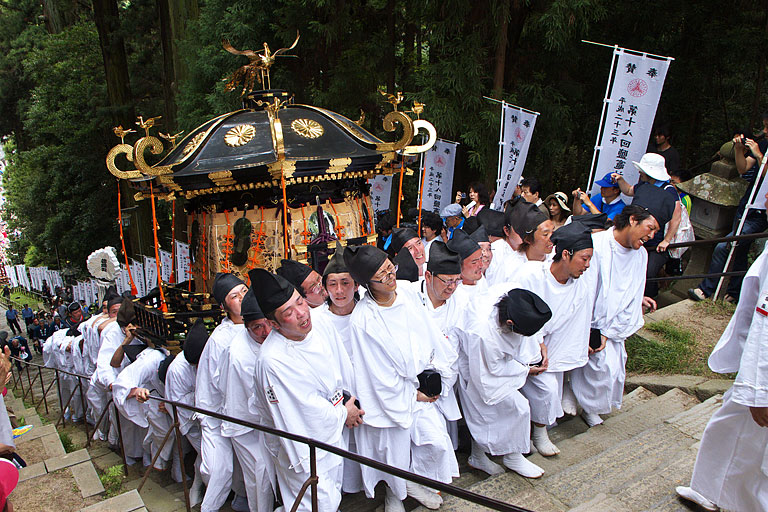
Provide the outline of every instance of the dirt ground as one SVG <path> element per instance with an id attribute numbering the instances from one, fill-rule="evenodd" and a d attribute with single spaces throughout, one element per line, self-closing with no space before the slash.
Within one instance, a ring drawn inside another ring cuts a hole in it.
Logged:
<path id="1" fill-rule="evenodd" d="M 98 496 L 86 499 L 82 499 L 78 493 L 72 492 L 77 489 L 77 484 L 69 469 L 67 468 L 19 483 L 10 498 L 16 512 L 74 512 L 101 500 Z"/>
<path id="2" fill-rule="evenodd" d="M 29 465 L 43 461 L 47 458 L 42 442 L 40 438 L 29 441 L 24 441 L 24 435 L 16 440 L 17 452 L 24 460 Z"/>

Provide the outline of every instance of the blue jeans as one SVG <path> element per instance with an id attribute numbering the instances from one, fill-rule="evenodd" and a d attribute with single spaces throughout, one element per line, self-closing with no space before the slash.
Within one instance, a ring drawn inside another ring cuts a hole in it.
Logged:
<path id="1" fill-rule="evenodd" d="M 750 210 L 743 226 L 741 234 L 749 234 L 762 232 L 768 229 L 768 222 L 765 211 Z M 732 271 L 742 271 L 748 269 L 748 254 L 753 241 L 738 241 L 732 257 Z M 723 242 L 716 245 L 709 269 L 709 273 L 719 273 L 723 271 L 730 248 L 730 242 Z M 714 277 L 703 279 L 698 286 L 708 298 L 715 292 L 719 278 Z M 726 293 L 737 299 L 739 297 L 743 276 L 731 276 Z M 741 217 L 740 213 L 734 220 L 732 231 L 726 236 L 734 236 Z"/>

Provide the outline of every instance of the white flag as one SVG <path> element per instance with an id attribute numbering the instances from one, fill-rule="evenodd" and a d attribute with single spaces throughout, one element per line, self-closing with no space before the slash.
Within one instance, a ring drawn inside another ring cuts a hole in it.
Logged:
<path id="1" fill-rule="evenodd" d="M 500 181 L 497 185 L 497 189 L 493 199 L 496 210 L 503 211 L 503 203 L 512 198 L 512 195 L 523 172 L 536 121 L 538 115 L 503 103 L 502 113 L 503 119 L 503 135 L 500 139 L 503 141 L 499 165 L 500 171 Z"/>
<path id="2" fill-rule="evenodd" d="M 371 202 L 374 212 L 377 212 L 390 209 L 392 186 L 394 175 L 376 175 L 373 179 L 369 179 L 368 182 L 371 186 L 370 196 L 371 198 Z"/>
<path id="3" fill-rule="evenodd" d="M 146 295 L 145 288 L 145 281 L 143 264 L 135 260 L 131 260 L 130 267 L 131 275 L 133 279 L 133 283 L 137 289 L 137 293 L 138 297 L 143 297 Z"/>
<path id="4" fill-rule="evenodd" d="M 183 242 L 176 241 L 176 282 L 179 283 L 184 282 L 191 279 L 191 270 L 189 254 L 189 245 Z"/>
<path id="5" fill-rule="evenodd" d="M 609 98 L 606 100 L 607 106 L 599 149 L 600 151 L 591 188 L 593 195 L 599 193 L 599 187 L 594 187 L 594 182 L 610 172 L 622 173 L 628 184 L 633 185 L 637 183 L 639 173 L 632 162 L 638 161 L 646 151 L 664 82 L 671 60 L 627 53 L 624 49 L 619 48 L 613 52 L 617 55 L 617 64 Z"/>
<path id="6" fill-rule="evenodd" d="M 164 283 L 169 283 L 171 275 L 172 269 L 172 254 L 167 251 L 161 250 L 159 251 L 161 262 L 161 278 Z"/>
<path id="7" fill-rule="evenodd" d="M 434 146 L 425 154 L 425 172 L 422 199 L 422 209 L 434 211 L 439 214 L 444 207 L 454 202 L 453 193 L 453 180 L 456 148 L 457 143 L 438 140 Z"/>
<path id="8" fill-rule="evenodd" d="M 156 259 L 152 257 L 148 257 L 144 256 L 144 263 L 145 281 L 146 289 L 147 293 L 154 288 L 158 286 L 157 273 Z"/>

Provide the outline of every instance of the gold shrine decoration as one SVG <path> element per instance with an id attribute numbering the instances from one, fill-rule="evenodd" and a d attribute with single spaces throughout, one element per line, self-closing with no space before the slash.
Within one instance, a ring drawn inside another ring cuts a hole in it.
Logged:
<path id="1" fill-rule="evenodd" d="M 283 55 L 297 46 L 300 36 L 297 29 L 297 36 L 293 44 L 287 48 L 281 48 L 272 53 L 267 42 L 263 43 L 263 49 L 260 53 L 252 50 L 237 50 L 225 39 L 222 40 L 222 47 L 231 54 L 238 55 L 242 55 L 248 57 L 249 63 L 241 67 L 233 73 L 228 82 L 226 88 L 231 91 L 238 87 L 242 82 L 243 88 L 240 96 L 253 91 L 256 80 L 266 89 L 271 89 L 271 84 L 269 72 L 271 67 L 275 62 L 277 57 L 291 55 Z"/>
<path id="2" fill-rule="evenodd" d="M 297 134 L 303 137 L 313 139 L 321 137 L 324 133 L 324 129 L 322 125 L 316 121 L 311 119 L 302 118 L 294 120 L 291 124 L 292 130 Z"/>
<path id="3" fill-rule="evenodd" d="M 246 144 L 254 138 L 256 131 L 254 126 L 247 124 L 240 124 L 228 130 L 224 137 L 225 144 L 230 147 L 238 147 Z"/>

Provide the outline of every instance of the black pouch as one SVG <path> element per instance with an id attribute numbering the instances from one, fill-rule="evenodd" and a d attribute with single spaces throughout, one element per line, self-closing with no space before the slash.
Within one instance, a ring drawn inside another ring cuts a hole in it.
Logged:
<path id="1" fill-rule="evenodd" d="M 602 340 L 601 333 L 599 329 L 592 328 L 590 331 L 589 343 L 589 347 L 595 350 L 599 349 L 602 344 Z"/>
<path id="2" fill-rule="evenodd" d="M 342 394 L 343 394 L 342 404 L 345 405 L 351 399 L 351 395 L 348 391 L 344 390 L 343 390 Z M 355 399 L 354 405 L 359 409 L 361 409 L 359 400 Z"/>
<path id="3" fill-rule="evenodd" d="M 429 397 L 434 397 L 440 395 L 442 391 L 442 383 L 440 374 L 436 370 L 427 369 L 418 375 L 419 385 L 418 391 L 420 391 Z"/>
<path id="4" fill-rule="evenodd" d="M 665 272 L 670 276 L 678 276 L 683 275 L 682 259 L 678 258 L 670 258 L 665 264 Z"/>

